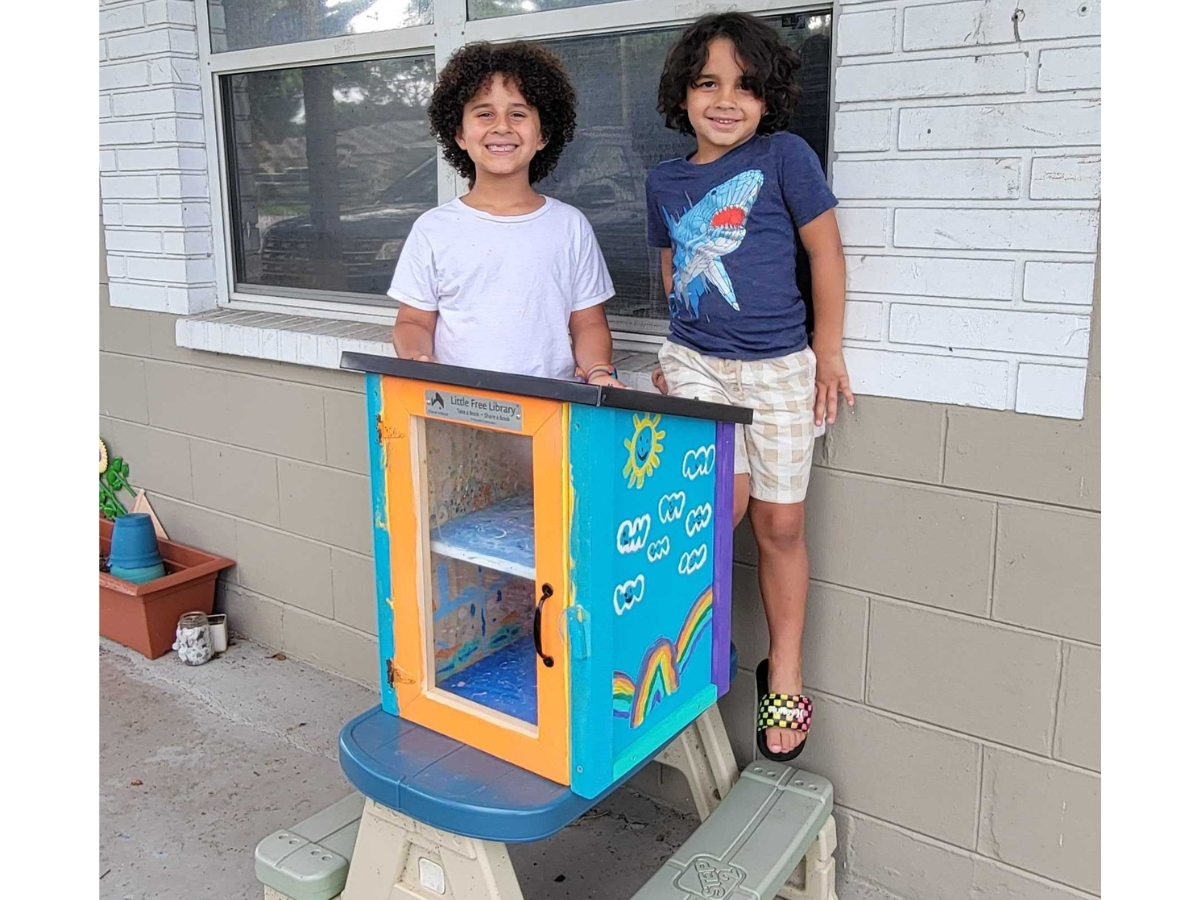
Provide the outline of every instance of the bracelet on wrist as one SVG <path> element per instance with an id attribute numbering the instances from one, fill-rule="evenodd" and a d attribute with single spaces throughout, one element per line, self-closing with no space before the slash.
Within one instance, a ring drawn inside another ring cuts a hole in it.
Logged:
<path id="1" fill-rule="evenodd" d="M 616 369 L 610 364 L 597 364 L 589 368 L 586 373 L 583 373 L 584 381 L 590 384 L 591 379 L 598 373 L 602 373 L 614 378 L 616 377 Z"/>

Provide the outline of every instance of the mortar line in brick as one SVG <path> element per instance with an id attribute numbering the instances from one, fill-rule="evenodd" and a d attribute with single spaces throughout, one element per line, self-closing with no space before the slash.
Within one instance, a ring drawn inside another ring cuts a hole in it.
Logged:
<path id="1" fill-rule="evenodd" d="M 981 743 L 978 752 L 978 780 L 977 801 L 974 819 L 974 829 L 972 849 L 978 852 L 981 829 L 981 823 L 983 807 L 984 773 L 984 748 Z"/>
<path id="2" fill-rule="evenodd" d="M 850 806 L 839 800 L 834 807 L 846 811 L 851 818 L 856 817 L 886 827 L 892 828 L 914 839 L 931 844 L 945 851 L 997 866 L 1005 871 L 1025 877 L 1051 888 L 1060 889 L 1081 900 L 1100 900 L 1098 896 L 1002 861 L 925 834 L 877 815 L 862 811 Z M 869 883 L 869 879 L 857 879 Z"/>
<path id="3" fill-rule="evenodd" d="M 946 462 L 948 446 L 949 430 L 949 409 L 943 409 L 941 419 L 941 434 L 940 438 L 941 452 L 939 463 L 938 478 L 938 483 L 944 485 L 945 481 Z"/>
<path id="4" fill-rule="evenodd" d="M 188 368 L 195 368 L 210 372 L 220 372 L 311 388 L 318 390 L 333 390 L 361 396 L 365 394 L 365 390 L 359 390 L 315 384 L 313 382 L 251 372 L 226 366 L 205 364 L 204 362 L 184 362 L 164 356 L 138 356 L 134 354 L 116 354 L 136 357 L 167 365 Z M 290 364 L 285 361 L 207 351 L 201 351 L 175 345 L 177 349 L 227 359 L 244 359 L 267 363 Z M 292 363 L 299 370 L 315 369 L 319 372 L 341 371 L 301 365 Z"/>
<path id="5" fill-rule="evenodd" d="M 193 499 L 181 498 L 163 491 L 146 489 L 149 495 L 159 497 L 232 520 L 273 531 L 327 548 L 336 549 L 365 558 L 373 558 L 373 554 L 366 554 L 354 549 L 320 540 L 307 535 L 289 530 L 279 525 L 273 525 L 220 509 L 198 503 Z M 190 443 L 189 445 L 189 468 L 190 466 Z"/>
<path id="6" fill-rule="evenodd" d="M 1058 723 L 1064 699 L 1065 683 L 1065 670 L 1067 658 L 1067 648 L 1061 640 L 1058 645 L 1058 663 L 1057 684 L 1054 699 L 1054 706 L 1052 713 L 1050 736 L 1050 753 L 1053 758 L 1057 758 Z"/>
<path id="7" fill-rule="evenodd" d="M 869 702 L 870 672 L 870 626 L 873 603 L 873 598 L 869 594 L 867 598 L 866 613 L 864 624 L 863 674 L 861 698 L 863 702 Z"/>
<path id="8" fill-rule="evenodd" d="M 911 197 L 855 197 L 865 203 L 888 203 L 904 209 L 927 209 L 958 212 L 1025 212 L 1036 211 L 1057 212 L 1095 211 L 1099 209 L 1099 199 L 1057 198 L 1033 199 L 1026 200 L 991 198 L 971 199 L 948 197 Z M 1072 254 L 1095 258 L 1093 253 L 1087 250 L 1022 248 L 988 247 L 948 247 L 921 245 L 909 245 L 898 249 L 910 251 L 914 256 L 919 251 L 926 251 L 928 255 L 940 256 L 946 251 L 967 254 L 1014 254 L 1020 252 L 1039 252 L 1053 254 Z M 908 157 L 883 157 L 875 159 L 840 160 L 844 162 L 894 162 L 907 161 Z M 920 161 L 927 162 L 950 161 L 940 156 Z M 988 160 L 1008 158 L 1008 157 L 989 157 Z M 963 159 L 976 160 L 977 156 Z"/>
<path id="9" fill-rule="evenodd" d="M 826 466 L 814 466 L 841 476 L 920 488 L 936 493 L 985 501 L 1002 502 L 1010 504 L 1042 508 L 1050 510 L 1072 512 L 1084 515 L 1100 516 L 1100 510 L 1091 508 L 1003 494 L 960 487 L 953 484 L 939 484 L 894 476 Z M 1072 423 L 1076 420 L 1061 420 L 1065 423 Z"/>
<path id="10" fill-rule="evenodd" d="M 170 429 L 151 423 L 146 423 L 123 419 L 115 415 L 104 413 L 105 418 L 137 425 L 164 433 L 230 447 L 248 452 L 312 466 L 331 469 L 340 473 L 369 479 L 369 475 L 353 470 L 343 468 L 325 461 L 314 461 L 310 459 L 290 456 L 279 452 L 267 450 L 195 433 Z M 113 354 L 138 359 L 144 358 L 126 354 Z"/>
<path id="11" fill-rule="evenodd" d="M 897 61 L 918 61 L 962 59 L 982 56 L 1028 54 L 1034 50 L 1067 49 L 1072 50 L 1100 46 L 1100 36 L 1079 34 L 1030 39 L 1022 37 L 1019 43 L 1010 39 L 999 43 L 984 43 L 944 47 L 934 47 L 902 50 L 902 55 L 895 60 L 882 54 L 837 57 L 837 65 L 868 65 L 874 63 L 885 64 Z M 842 7 L 842 15 L 850 15 L 859 12 L 883 12 L 896 7 L 896 3 L 876 2 L 855 3 L 850 7 Z M 913 1 L 909 7 L 929 4 Z M 927 98 L 911 98 L 922 102 Z M 945 0 L 933 0 L 934 5 Z M 902 14 L 904 10 L 901 6 L 897 12 Z M 898 23 L 904 15 L 897 15 Z"/>
<path id="12" fill-rule="evenodd" d="M 1063 641 L 1067 636 L 1038 630 L 1034 628 L 993 619 L 988 619 L 981 616 L 898 597 L 891 596 L 857 587 L 852 587 L 829 582 L 819 581 L 823 584 L 868 595 L 873 599 L 917 608 L 986 627 L 1004 631 L 1043 638 L 1054 641 Z M 1092 644 L 1078 638 L 1069 638 L 1076 643 L 1099 649 L 1100 643 Z"/>
<path id="13" fill-rule="evenodd" d="M 934 732 L 968 742 L 981 745 L 986 749 L 1001 750 L 1021 757 L 1028 760 L 1078 774 L 1099 778 L 1101 772 L 1046 755 L 1040 755 L 1025 749 L 1002 743 L 993 739 L 954 730 L 945 726 L 899 713 L 886 708 L 842 697 L 815 688 L 810 691 L 815 697 L 843 703 L 874 713 L 882 717 L 898 723 L 927 729 Z"/>
<path id="14" fill-rule="evenodd" d="M 1073 112 L 1079 110 L 1083 104 L 1101 105 L 1100 89 L 1087 88 L 1050 94 L 1044 93 L 983 94 L 933 97 L 914 97 L 875 99 L 835 100 L 839 105 L 839 111 L 852 112 L 892 109 L 915 112 L 958 108 L 999 107 L 1007 105 L 1033 106 L 1045 103 L 1069 108 Z M 952 154 L 964 154 L 975 151 L 1007 149 L 1018 151 L 1024 147 L 1024 143 L 1013 145 L 988 138 L 986 146 L 931 147 L 900 147 L 898 141 L 892 146 L 904 155 L 909 149 Z M 1088 136 L 1065 135 L 1059 139 L 1067 141 L 1061 144 L 1039 144 L 1043 149 L 1073 146 L 1101 147 L 1100 143 L 1086 143 Z M 895 115 L 897 139 L 900 131 L 900 115 Z M 849 150 L 844 152 L 854 153 L 885 152 L 869 150 Z M 853 68 L 842 63 L 841 68 Z"/>
<path id="15" fill-rule="evenodd" d="M 994 608 L 995 590 L 995 583 L 997 571 L 1000 503 L 997 503 L 994 507 L 991 531 L 991 552 L 989 562 L 987 606 L 986 618 L 992 621 Z"/>
<path id="16" fill-rule="evenodd" d="M 296 612 L 305 616 L 333 624 L 353 633 L 371 640 L 377 642 L 378 636 L 360 630 L 343 622 L 314 613 L 297 605 L 279 601 L 285 606 L 289 607 Z M 255 592 L 249 591 L 257 596 L 266 596 L 264 595 L 259 595 Z"/>
<path id="17" fill-rule="evenodd" d="M 956 161 L 960 160 L 1005 159 L 1020 155 L 1024 150 L 1033 149 L 1040 151 L 1033 159 L 1045 159 L 1076 156 L 1095 157 L 1100 155 L 1100 146 L 1093 144 L 1073 144 L 1048 147 L 1031 148 L 1015 147 L 992 147 L 972 149 L 911 150 L 839 150 L 836 162 Z M 915 200 L 919 198 L 890 198 L 882 197 L 854 197 L 846 199 L 847 208 L 859 208 L 891 199 Z M 1065 202 L 1069 203 L 1100 202 L 1094 198 L 1047 198 L 1029 201 L 1035 203 Z M 973 202 L 998 204 L 993 208 L 1011 208 L 1015 203 L 1011 200 L 990 200 L 969 198 Z M 119 117 L 121 122 L 129 122 L 150 114 L 139 114 Z M 878 112 L 884 110 L 874 109 L 852 110 L 852 112 Z M 190 115 L 181 113 L 180 118 Z"/>
<path id="18" fill-rule="evenodd" d="M 101 415 L 106 418 L 126 424 L 135 425 L 142 427 L 153 427 L 144 422 L 130 419 L 126 419 L 108 412 L 101 412 Z"/>
<path id="19" fill-rule="evenodd" d="M 132 423 L 136 424 L 142 424 L 146 427 L 154 427 L 159 431 L 209 443 L 229 447 L 279 460 L 305 464 L 322 468 L 329 468 L 340 473 L 366 478 L 370 476 L 307 459 L 288 456 L 279 452 L 266 450 L 194 433 L 175 431 L 158 426 L 146 425 L 142 423 Z"/>
<path id="20" fill-rule="evenodd" d="M 328 440 L 329 436 L 328 421 L 326 406 L 326 397 L 322 392 L 320 405 L 321 409 L 322 426 L 321 429 L 322 436 L 323 464 L 328 465 L 329 455 Z"/>

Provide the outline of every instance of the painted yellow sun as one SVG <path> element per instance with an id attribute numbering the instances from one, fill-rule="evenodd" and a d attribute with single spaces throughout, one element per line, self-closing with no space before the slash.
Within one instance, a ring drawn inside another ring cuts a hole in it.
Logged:
<path id="1" fill-rule="evenodd" d="M 662 441 L 666 433 L 657 429 L 661 416 L 647 414 L 642 415 L 634 414 L 634 432 L 631 438 L 624 440 L 624 445 L 629 452 L 629 456 L 622 473 L 628 480 L 627 487 L 642 488 L 647 477 L 651 476 L 660 463 L 659 453 L 663 450 Z"/>

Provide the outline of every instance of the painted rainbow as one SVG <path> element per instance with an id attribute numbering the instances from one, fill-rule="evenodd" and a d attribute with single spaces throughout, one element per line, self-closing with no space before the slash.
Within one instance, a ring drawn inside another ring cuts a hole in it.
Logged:
<path id="1" fill-rule="evenodd" d="M 685 620 L 676 642 L 675 653 L 677 668 L 681 672 L 686 668 L 700 637 L 712 620 L 713 600 L 713 590 L 710 586 L 698 597 Z"/>

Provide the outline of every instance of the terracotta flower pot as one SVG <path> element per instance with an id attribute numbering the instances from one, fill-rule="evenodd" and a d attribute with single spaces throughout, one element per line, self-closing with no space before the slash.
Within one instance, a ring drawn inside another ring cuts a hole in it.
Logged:
<path id="1" fill-rule="evenodd" d="M 158 546 L 167 571 L 166 576 L 141 584 L 130 583 L 105 572 L 100 572 L 100 634 L 154 659 L 170 651 L 175 638 L 175 631 L 179 618 L 187 611 L 212 612 L 217 578 L 220 571 L 235 564 L 233 560 L 213 555 L 179 543 L 159 539 Z M 112 522 L 100 518 L 100 556 L 107 558 L 111 544 Z"/>

